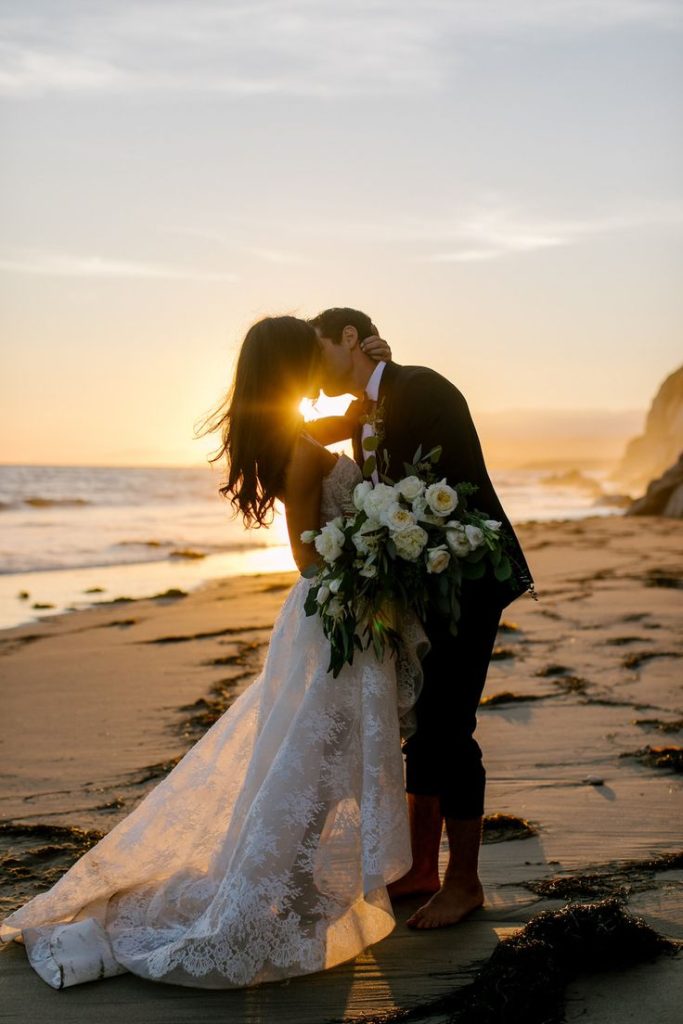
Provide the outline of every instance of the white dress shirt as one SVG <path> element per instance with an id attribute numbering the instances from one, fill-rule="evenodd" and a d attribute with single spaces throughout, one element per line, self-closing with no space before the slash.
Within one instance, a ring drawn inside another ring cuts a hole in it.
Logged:
<path id="1" fill-rule="evenodd" d="M 365 387 L 365 393 L 368 399 L 377 402 L 379 395 L 379 389 L 382 376 L 386 363 L 385 361 L 379 361 Z M 362 425 L 361 440 L 361 444 L 367 438 L 376 435 L 371 423 L 366 423 Z M 374 483 L 379 483 L 379 478 L 377 468 L 372 472 L 372 479 Z M 378 460 L 380 453 L 376 453 Z M 363 455 L 365 456 L 365 449 L 363 449 Z"/>

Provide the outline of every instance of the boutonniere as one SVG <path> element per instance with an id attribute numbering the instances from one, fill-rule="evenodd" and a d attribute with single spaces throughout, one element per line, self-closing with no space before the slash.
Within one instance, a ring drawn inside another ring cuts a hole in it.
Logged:
<path id="1" fill-rule="evenodd" d="M 371 478 L 373 473 L 377 470 L 377 464 L 378 450 L 384 439 L 384 420 L 385 400 L 384 396 L 375 406 L 372 412 L 364 414 L 360 417 L 360 423 L 370 425 L 374 434 L 362 439 L 362 444 L 364 459 L 362 470 L 364 478 Z M 386 475 L 388 467 L 388 454 L 385 448 L 381 456 L 382 466 L 381 475 Z"/>

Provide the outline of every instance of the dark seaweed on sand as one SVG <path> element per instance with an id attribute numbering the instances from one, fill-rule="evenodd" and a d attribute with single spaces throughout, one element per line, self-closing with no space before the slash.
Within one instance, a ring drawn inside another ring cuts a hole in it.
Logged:
<path id="1" fill-rule="evenodd" d="M 472 984 L 456 993 L 451 1020 L 454 1024 L 550 1024 L 563 1021 L 564 988 L 579 973 L 623 968 L 640 962 L 653 959 L 664 952 L 674 953 L 677 945 L 656 932 L 641 919 L 631 916 L 615 897 L 590 904 L 570 904 L 560 910 L 542 912 L 533 918 L 520 933 L 501 942 Z"/>
<path id="2" fill-rule="evenodd" d="M 452 1024 L 561 1024 L 564 1020 L 564 990 L 578 974 L 626 968 L 641 962 L 650 961 L 663 954 L 674 955 L 681 945 L 660 935 L 642 920 L 629 914 L 617 898 L 609 897 L 601 901 L 587 904 L 570 904 L 559 910 L 543 911 L 530 920 L 519 933 L 501 941 L 471 983 L 444 997 L 411 1010 L 366 1020 L 365 1024 L 393 1024 L 400 1021 L 420 1021 L 437 1014 Z"/>
<path id="3" fill-rule="evenodd" d="M 74 862 L 101 839 L 104 833 L 96 831 L 87 831 L 76 827 L 5 822 L 0 825 L 0 910 L 8 912 L 39 892 L 51 887 Z"/>
<path id="4" fill-rule="evenodd" d="M 537 834 L 538 830 L 528 821 L 515 815 L 500 813 L 485 816 L 483 823 L 483 834 L 482 839 L 484 843 L 491 843 L 516 839 L 524 839 Z"/>
<path id="5" fill-rule="evenodd" d="M 655 876 L 658 872 L 677 870 L 683 867 L 683 852 L 660 854 L 647 859 L 618 862 L 603 865 L 592 871 L 524 882 L 525 887 L 545 898 L 571 900 L 577 900 L 591 897 L 613 895 L 624 899 L 634 892 L 650 889 L 656 887 Z"/>
<path id="6" fill-rule="evenodd" d="M 683 772 L 683 748 L 678 746 L 657 746 L 653 747 L 649 745 L 632 752 L 622 752 L 619 757 L 632 757 L 652 767 L 670 770 L 679 773 Z"/>

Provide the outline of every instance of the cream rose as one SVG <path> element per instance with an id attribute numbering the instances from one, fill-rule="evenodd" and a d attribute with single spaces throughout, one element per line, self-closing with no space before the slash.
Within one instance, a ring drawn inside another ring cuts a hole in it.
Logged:
<path id="1" fill-rule="evenodd" d="M 495 531 L 499 530 L 502 525 L 502 521 L 490 520 L 485 520 L 484 525 L 490 530 Z"/>
<path id="2" fill-rule="evenodd" d="M 438 574 L 444 571 L 447 567 L 450 561 L 451 557 L 446 545 L 440 545 L 427 550 L 427 569 L 428 573 Z"/>
<path id="3" fill-rule="evenodd" d="M 327 586 L 323 585 L 317 591 L 316 600 L 319 605 L 323 605 L 330 597 L 330 590 Z"/>
<path id="4" fill-rule="evenodd" d="M 411 511 L 396 503 L 394 503 L 385 509 L 382 515 L 382 520 L 392 533 L 398 532 L 407 528 L 415 524 L 416 520 L 414 515 Z"/>
<path id="5" fill-rule="evenodd" d="M 372 488 L 365 498 L 363 504 L 363 508 L 369 518 L 380 519 L 383 512 L 387 507 L 396 501 L 396 492 L 394 488 L 380 482 Z"/>
<path id="6" fill-rule="evenodd" d="M 446 541 L 452 552 L 457 556 L 462 557 L 468 554 L 471 549 L 463 525 L 455 520 L 446 524 Z"/>
<path id="7" fill-rule="evenodd" d="M 307 530 L 302 532 L 300 536 L 301 541 L 305 544 L 313 543 L 318 532 L 314 530 Z"/>
<path id="8" fill-rule="evenodd" d="M 342 581 L 340 576 L 330 581 L 329 585 L 329 589 L 332 594 L 337 594 L 341 586 Z"/>
<path id="9" fill-rule="evenodd" d="M 397 553 L 401 558 L 411 561 L 415 561 L 422 552 L 428 540 L 428 535 L 426 531 L 416 524 L 395 534 L 393 539 L 396 547 Z"/>
<path id="10" fill-rule="evenodd" d="M 357 484 L 353 492 L 353 503 L 356 509 L 360 511 L 364 509 L 364 501 L 368 494 L 372 491 L 373 487 L 372 482 L 365 480 Z"/>
<path id="11" fill-rule="evenodd" d="M 322 528 L 321 532 L 316 536 L 314 544 L 316 549 L 323 559 L 329 563 L 333 563 L 340 555 L 344 544 L 344 535 L 337 525 L 333 521 Z"/>
<path id="12" fill-rule="evenodd" d="M 438 483 L 432 484 L 426 489 L 425 494 L 427 502 L 434 513 L 441 516 L 445 516 L 451 514 L 457 506 L 458 502 L 457 492 L 446 483 L 446 479 L 444 478 Z"/>
<path id="13" fill-rule="evenodd" d="M 412 502 L 419 496 L 423 494 L 424 490 L 424 484 L 417 476 L 409 476 L 400 481 L 396 485 L 396 489 L 401 496 L 407 501 Z"/>

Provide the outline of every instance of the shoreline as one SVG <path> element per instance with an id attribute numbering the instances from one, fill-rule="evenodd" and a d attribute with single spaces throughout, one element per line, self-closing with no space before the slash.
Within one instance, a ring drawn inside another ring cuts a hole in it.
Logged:
<path id="1" fill-rule="evenodd" d="M 183 590 L 189 593 L 212 581 L 295 570 L 289 547 L 273 544 L 251 547 L 195 559 L 169 558 L 137 562 L 0 574 L 0 632 L 24 625 L 33 625 L 64 615 L 74 615 L 94 607 L 109 606 L 154 598 L 168 590 Z M 113 595 L 100 599 L 87 599 L 87 591 Z M 45 607 L 36 609 L 31 606 L 36 601 Z M 30 596 L 23 600 L 18 596 L 22 591 Z"/>
<path id="2" fill-rule="evenodd" d="M 0 950 L 0 969 L 8 1021 L 22 1021 L 29 1000 L 35 1021 L 53 1021 L 59 998 L 69 1021 L 118 1021 L 124 1011 L 134 1024 L 197 1022 L 229 1002 L 233 1020 L 277 1019 L 286 1024 L 318 1024 L 322 1020 L 354 1020 L 418 1008 L 467 984 L 503 938 L 519 934 L 543 910 L 559 910 L 570 901 L 588 904 L 621 892 L 627 910 L 670 939 L 683 939 L 682 870 L 672 858 L 678 851 L 677 813 L 681 795 L 680 753 L 663 757 L 661 750 L 681 751 L 683 720 L 677 681 L 683 649 L 679 628 L 683 601 L 683 522 L 648 517 L 598 516 L 515 526 L 537 583 L 538 602 L 522 596 L 505 609 L 478 716 L 477 734 L 487 769 L 487 830 L 480 860 L 487 904 L 457 927 L 413 934 L 403 923 L 417 903 L 397 904 L 395 931 L 354 961 L 314 976 L 251 990 L 216 994 L 146 983 L 129 975 L 56 994 L 35 976 L 17 943 Z M 0 631 L 1 694 L 10 727 L 1 742 L 3 790 L 0 817 L 11 828 L 0 831 L 0 851 L 17 863 L 3 906 L 26 898 L 67 866 L 79 850 L 75 828 L 105 832 L 123 818 L 258 674 L 277 613 L 296 573 L 277 573 L 208 580 L 184 597 L 145 598 L 116 605 L 98 605 Z M 654 996 L 675 1007 L 683 957 L 593 978 L 581 975 L 566 992 L 573 1013 L 594 1021 L 623 1021 L 625 1009 L 647 1020 Z M 448 856 L 445 841 L 440 852 L 442 872 Z M 41 837 L 33 825 L 52 829 Z"/>
<path id="3" fill-rule="evenodd" d="M 130 600 L 152 599 L 170 589 L 191 592 L 211 581 L 296 570 L 289 546 L 280 544 L 246 545 L 242 548 L 200 557 L 180 557 L 51 569 L 38 569 L 15 573 L 0 573 L 0 632 L 23 625 L 32 625 L 65 614 L 72 614 L 102 605 L 122 604 Z M 607 509 L 588 515 L 550 519 L 529 519 L 512 524 L 516 530 L 527 530 L 537 527 L 596 520 L 622 516 L 620 510 Z M 100 600 L 88 600 L 86 594 L 95 591 L 116 596 L 104 597 Z M 22 600 L 18 595 L 23 592 L 30 596 Z"/>

